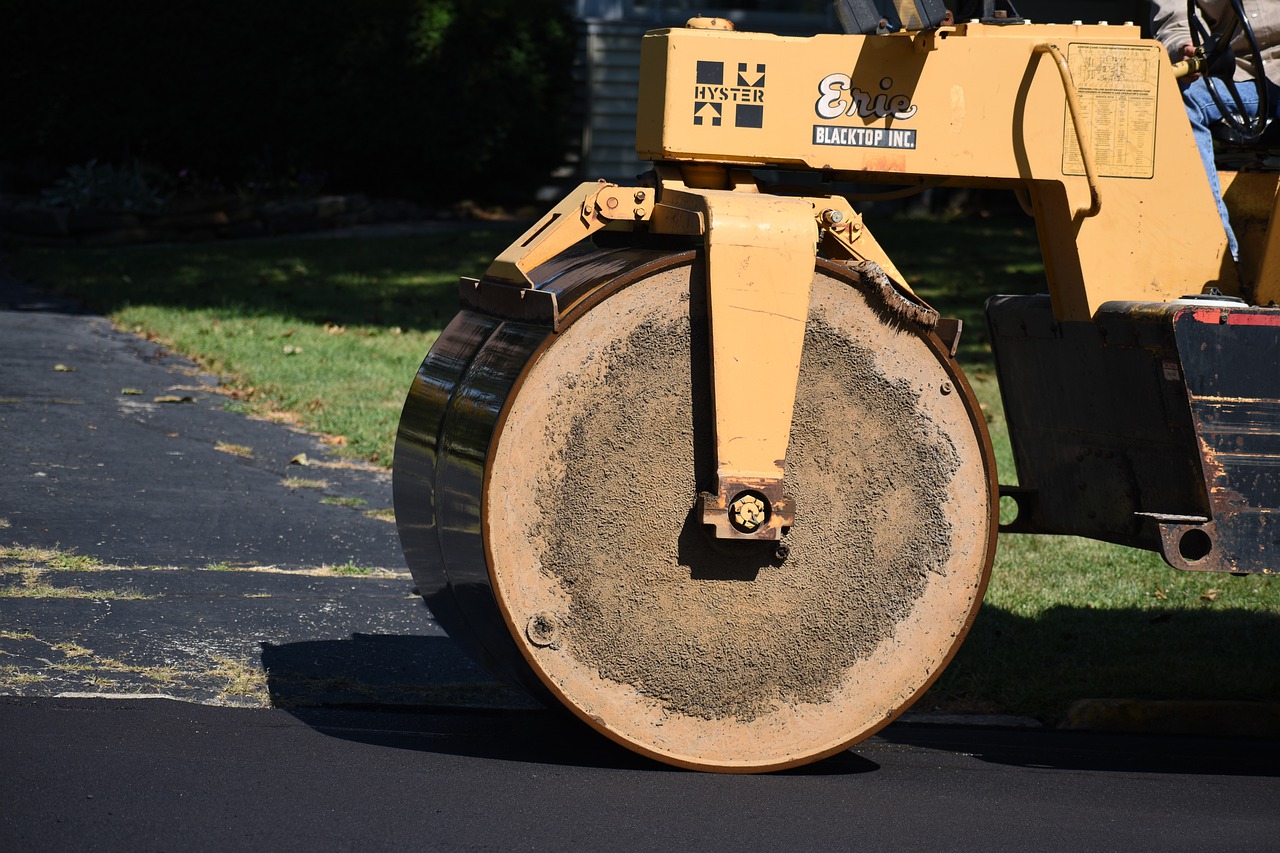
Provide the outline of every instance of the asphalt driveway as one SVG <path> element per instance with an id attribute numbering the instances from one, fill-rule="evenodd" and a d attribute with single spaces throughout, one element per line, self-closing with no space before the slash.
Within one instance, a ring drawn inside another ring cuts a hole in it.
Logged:
<path id="1" fill-rule="evenodd" d="M 412 588 L 392 519 L 390 477 L 386 470 L 341 459 L 315 434 L 233 413 L 215 378 L 181 356 L 0 275 L 0 557 L 0 696 L 159 695 L 208 703 L 257 706 L 362 705 L 529 705 L 522 695 L 500 687 L 470 663 L 444 635 Z"/>

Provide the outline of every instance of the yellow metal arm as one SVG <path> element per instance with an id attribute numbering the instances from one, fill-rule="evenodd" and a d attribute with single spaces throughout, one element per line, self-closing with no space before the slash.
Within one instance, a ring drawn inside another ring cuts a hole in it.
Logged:
<path id="1" fill-rule="evenodd" d="M 723 168 L 806 169 L 844 180 L 914 186 L 945 181 L 950 185 L 1018 190 L 1034 212 L 1056 318 L 1087 321 L 1108 300 L 1170 300 L 1212 284 L 1230 292 L 1238 289 L 1217 210 L 1163 44 L 1142 37 L 1137 26 L 963 24 L 915 36 L 822 35 L 802 38 L 717 30 L 673 29 L 650 32 L 644 38 L 637 143 L 640 157 L 668 163 L 718 165 Z M 823 246 L 841 243 L 834 235 Z"/>
<path id="2" fill-rule="evenodd" d="M 705 248 L 717 463 L 714 490 L 699 497 L 703 522 L 715 528 L 717 537 L 778 540 L 794 520 L 794 508 L 784 489 L 785 463 L 820 233 L 843 257 L 876 259 L 900 281 L 901 277 L 843 199 L 774 196 L 760 192 L 753 177 L 716 168 L 690 174 L 693 187 L 673 168 L 659 166 L 657 187 L 622 187 L 611 184 L 582 184 L 498 257 L 486 276 L 531 287 L 529 272 L 612 222 L 642 223 L 653 233 L 703 236 Z"/>
<path id="3" fill-rule="evenodd" d="M 602 181 L 582 183 L 531 227 L 495 259 L 486 272 L 486 277 L 533 288 L 528 273 L 538 266 L 615 221 L 640 221 L 648 219 L 653 213 L 654 191 L 649 187 L 624 187 Z"/>

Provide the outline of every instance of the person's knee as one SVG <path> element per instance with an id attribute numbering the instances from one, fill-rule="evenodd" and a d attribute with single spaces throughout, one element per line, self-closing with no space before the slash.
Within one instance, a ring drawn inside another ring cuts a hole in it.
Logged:
<path id="1" fill-rule="evenodd" d="M 1209 111 L 1200 99 L 1198 99 L 1189 89 L 1183 92 L 1183 101 L 1188 116 L 1193 126 L 1206 128 L 1217 119 L 1216 113 L 1211 115 Z"/>

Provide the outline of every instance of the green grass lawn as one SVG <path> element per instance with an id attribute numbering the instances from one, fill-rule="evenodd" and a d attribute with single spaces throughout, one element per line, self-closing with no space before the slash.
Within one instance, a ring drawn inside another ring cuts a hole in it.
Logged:
<path id="1" fill-rule="evenodd" d="M 400 406 L 416 367 L 455 308 L 458 274 L 478 275 L 519 229 L 494 227 L 438 235 L 360 239 L 305 239 L 113 249 L 21 249 L 6 260 L 17 275 L 75 296 L 129 330 L 156 337 L 224 377 L 231 405 L 251 414 L 282 414 L 309 428 L 343 438 L 347 454 L 389 465 Z M 1179 573 L 1151 554 L 1076 538 L 1004 535 L 986 601 L 968 641 L 920 708 L 1030 714 L 1049 721 L 1060 719 L 1074 699 L 1095 697 L 1280 700 L 1280 588 L 1272 579 Z M 900 218 L 880 222 L 868 216 L 869 225 L 919 293 L 943 313 L 965 321 L 960 357 L 987 414 L 1003 483 L 1015 478 L 981 307 L 993 293 L 1027 293 L 1045 290 L 1040 256 L 1031 220 Z"/>

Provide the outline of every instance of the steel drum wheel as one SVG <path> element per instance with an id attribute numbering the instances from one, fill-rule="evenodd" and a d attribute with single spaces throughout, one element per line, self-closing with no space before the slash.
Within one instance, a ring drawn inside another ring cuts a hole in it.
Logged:
<path id="1" fill-rule="evenodd" d="M 782 552 L 776 544 L 715 541 L 694 517 L 695 495 L 710 485 L 715 469 L 703 275 L 687 252 L 636 275 L 605 279 L 528 358 L 495 419 L 480 488 L 480 532 L 494 605 L 509 634 L 507 648 L 480 630 L 482 650 L 527 684 L 544 689 L 592 727 L 644 755 L 689 768 L 749 773 L 795 766 L 839 751 L 886 725 L 932 683 L 958 649 L 982 599 L 993 556 L 996 526 L 994 464 L 979 408 L 963 378 L 936 339 L 888 312 L 852 271 L 821 261 L 815 279 L 787 463 L 787 484 L 798 511 Z M 397 502 L 425 496 L 397 482 Z M 471 625 L 490 617 L 472 608 Z"/>

